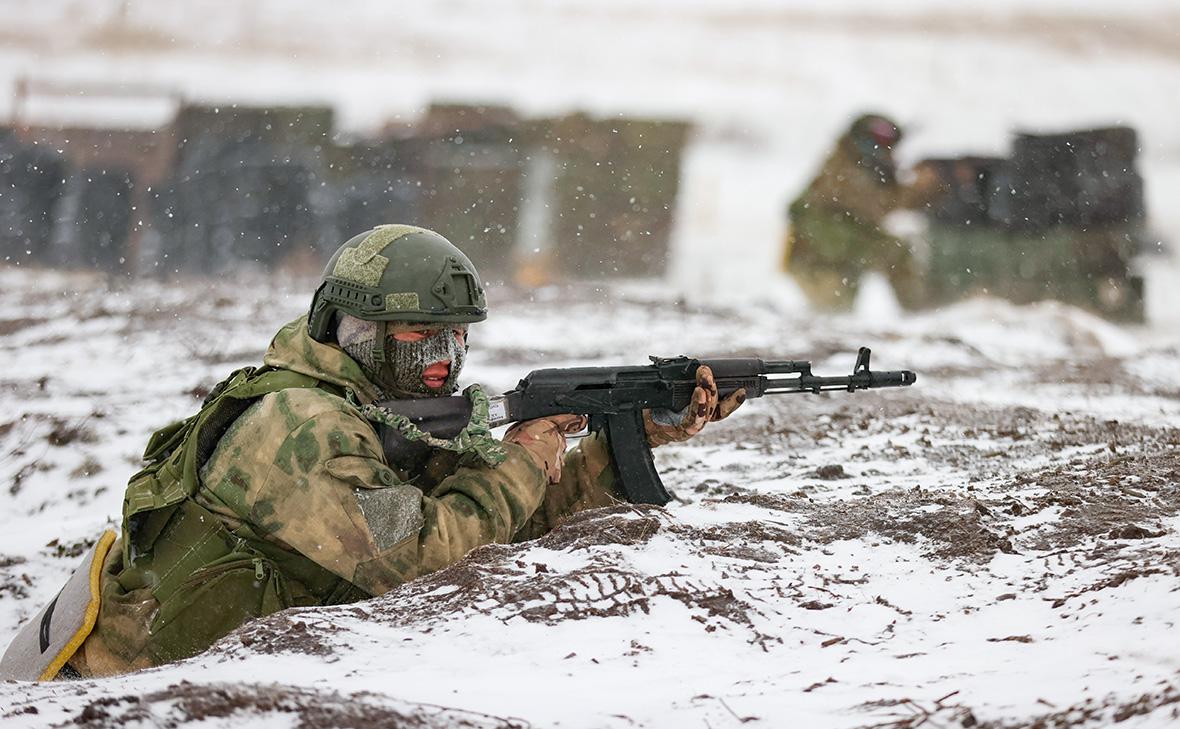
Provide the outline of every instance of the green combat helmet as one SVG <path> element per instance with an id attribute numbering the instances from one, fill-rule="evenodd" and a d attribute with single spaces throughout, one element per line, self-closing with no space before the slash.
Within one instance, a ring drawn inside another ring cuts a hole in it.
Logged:
<path id="1" fill-rule="evenodd" d="M 442 236 L 430 230 L 406 225 L 382 225 L 349 239 L 329 259 L 323 275 L 323 282 L 314 295 L 308 317 L 309 334 L 315 341 L 326 342 L 333 340 L 337 312 L 372 321 L 471 323 L 486 319 L 486 298 L 478 273 L 466 255 Z"/>

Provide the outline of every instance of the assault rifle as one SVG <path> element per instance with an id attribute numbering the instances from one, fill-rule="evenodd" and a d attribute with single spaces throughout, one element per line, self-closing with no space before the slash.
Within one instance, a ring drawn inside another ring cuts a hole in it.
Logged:
<path id="1" fill-rule="evenodd" d="M 691 402 L 697 368 L 703 364 L 711 367 L 721 399 L 744 387 L 747 399 L 777 394 L 848 391 L 913 385 L 917 374 L 908 370 L 879 372 L 870 371 L 870 349 L 861 347 L 851 376 L 813 376 L 810 361 L 748 358 L 723 358 L 700 360 L 683 356 L 672 358 L 651 357 L 651 365 L 608 367 L 551 368 L 535 370 L 524 377 L 512 391 L 489 398 L 489 427 L 560 414 L 587 415 L 590 432 L 604 432 L 619 482 L 629 502 L 664 505 L 671 499 L 663 485 L 646 441 L 642 412 L 646 409 L 682 410 Z M 378 407 L 406 417 L 419 429 L 437 438 L 452 438 L 466 426 L 472 414 L 472 402 L 464 396 L 397 400 L 378 403 Z M 387 453 L 397 453 L 408 445 L 396 430 L 382 425 L 381 434 Z"/>

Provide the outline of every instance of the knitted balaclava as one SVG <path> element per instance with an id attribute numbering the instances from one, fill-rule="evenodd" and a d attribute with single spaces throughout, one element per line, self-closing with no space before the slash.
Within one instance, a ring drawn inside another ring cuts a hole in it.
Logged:
<path id="1" fill-rule="evenodd" d="M 457 389 L 457 381 L 465 359 L 466 347 L 458 342 L 451 326 L 443 326 L 426 338 L 411 342 L 395 340 L 391 331 L 387 333 L 385 323 L 365 320 L 340 313 L 337 325 L 337 340 L 341 347 L 360 367 L 366 376 L 378 389 L 384 399 L 452 395 Z M 433 363 L 450 361 L 449 374 L 442 387 L 435 389 L 428 387 L 422 379 L 423 371 Z M 382 348 L 377 345 L 378 337 L 384 335 L 385 362 L 380 362 Z M 432 328 L 430 324 L 424 324 L 422 328 Z"/>

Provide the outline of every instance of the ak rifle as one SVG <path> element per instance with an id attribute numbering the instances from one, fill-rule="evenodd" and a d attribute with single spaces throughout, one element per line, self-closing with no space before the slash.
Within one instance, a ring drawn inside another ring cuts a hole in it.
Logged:
<path id="1" fill-rule="evenodd" d="M 580 414 L 588 417 L 588 431 L 604 433 L 618 481 L 629 502 L 664 505 L 671 499 L 660 478 L 646 440 L 642 414 L 645 409 L 683 410 L 691 402 L 697 368 L 704 364 L 712 369 L 720 399 L 744 387 L 747 399 L 780 394 L 862 390 L 913 385 L 917 374 L 908 370 L 874 372 L 870 368 L 870 348 L 861 347 L 851 376 L 814 376 L 810 361 L 749 358 L 696 359 L 683 356 L 671 358 L 651 357 L 650 365 L 537 369 L 521 379 L 516 387 L 502 395 L 489 397 L 489 427 L 561 414 Z M 472 401 L 462 396 L 395 400 L 379 403 L 377 407 L 408 417 L 418 428 L 437 438 L 453 438 L 467 425 L 472 413 Z M 410 446 L 394 428 L 379 426 L 387 455 L 396 456 Z"/>

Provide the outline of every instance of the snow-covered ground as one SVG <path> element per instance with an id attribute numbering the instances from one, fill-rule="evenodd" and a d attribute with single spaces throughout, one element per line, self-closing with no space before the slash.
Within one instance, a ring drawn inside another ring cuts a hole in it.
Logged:
<path id="1" fill-rule="evenodd" d="M 845 373 L 859 345 L 873 346 L 876 367 L 917 369 L 919 384 L 908 390 L 753 401 L 694 441 L 656 453 L 666 483 L 679 498 L 665 510 L 627 507 L 587 514 L 534 544 L 479 549 L 457 566 L 359 606 L 289 612 L 255 624 L 188 662 L 117 679 L 69 684 L 0 684 L 0 722 L 11 725 L 731 727 L 1177 726 L 1180 712 L 1180 387 L 1175 383 L 1180 344 L 1180 266 L 1165 258 L 1147 262 L 1150 327 L 1124 329 L 1052 302 L 1024 308 L 984 299 L 920 315 L 902 315 L 873 281 L 852 316 L 815 315 L 776 272 L 784 210 L 852 115 L 870 108 L 894 115 L 908 128 L 903 157 L 1005 151 L 1010 133 L 1128 122 L 1140 130 L 1150 215 L 1160 238 L 1180 242 L 1180 143 L 1174 90 L 1180 87 L 1180 9 L 1173 0 L 1061 0 L 781 2 L 777 0 L 442 0 L 418 3 L 294 0 L 7 0 L 0 4 L 0 90 L 22 79 L 59 83 L 68 95 L 0 96 L 0 119 L 152 128 L 167 121 L 179 96 L 209 103 L 332 103 L 344 134 L 371 132 L 436 100 L 505 103 L 532 115 L 571 112 L 683 118 L 698 125 L 686 154 L 669 281 L 492 294 L 493 317 L 473 331 L 469 378 L 504 390 L 533 367 L 642 362 L 647 354 L 747 354 L 815 360 L 817 372 Z M 272 332 L 306 308 L 310 282 L 261 278 L 174 284 L 0 268 L 0 643 L 54 595 L 92 538 L 117 519 L 124 486 L 152 429 L 192 412 L 207 388 L 236 366 L 257 363 Z"/>
<path id="2" fill-rule="evenodd" d="M 7 726 L 200 726 L 645 727 L 1086 726 L 1169 727 L 1180 721 L 1180 403 L 1175 374 L 1180 335 L 1162 328 L 1119 329 L 1069 307 L 975 300 L 947 310 L 895 318 L 806 314 L 771 296 L 736 306 L 687 304 L 666 284 L 491 292 L 491 319 L 473 329 L 468 378 L 503 390 L 532 368 L 590 363 L 640 363 L 647 354 L 745 354 L 814 359 L 817 373 L 844 373 L 859 345 L 873 346 L 875 367 L 917 369 L 918 385 L 905 390 L 755 400 L 689 443 L 656 452 L 665 481 L 679 498 L 665 509 L 630 507 L 587 513 L 533 544 L 482 547 L 455 566 L 360 605 L 286 612 L 245 628 L 191 661 L 124 677 L 80 683 L 0 684 L 0 720 Z M 231 368 L 257 362 L 272 332 L 306 307 L 309 282 L 255 279 L 177 284 L 114 281 L 50 272 L 6 270 L 0 278 L 0 642 L 56 592 L 88 541 L 117 518 L 123 486 L 151 429 L 194 411 L 201 393 Z"/>

